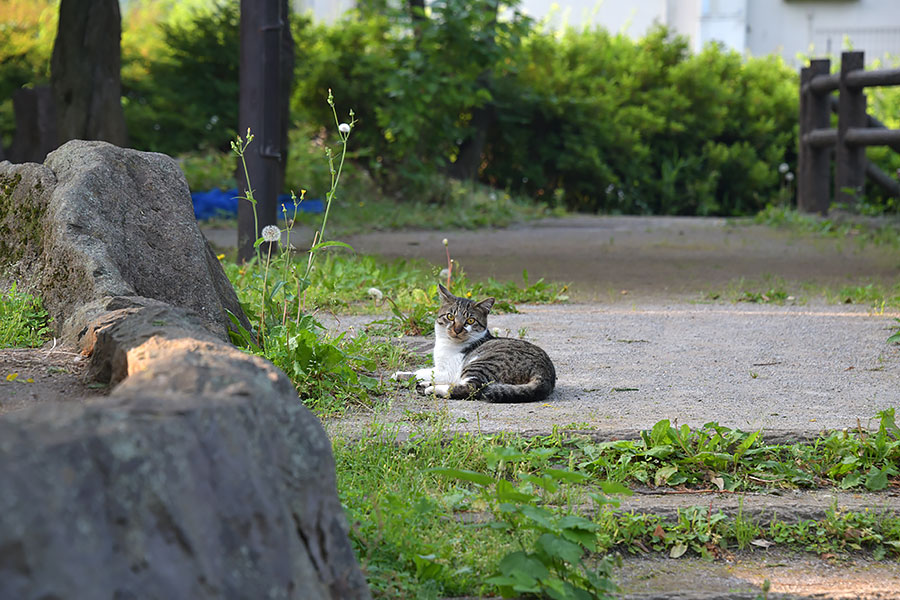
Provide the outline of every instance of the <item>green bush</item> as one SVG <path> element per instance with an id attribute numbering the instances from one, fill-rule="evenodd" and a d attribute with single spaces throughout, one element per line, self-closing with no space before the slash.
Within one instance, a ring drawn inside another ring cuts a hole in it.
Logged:
<path id="1" fill-rule="evenodd" d="M 220 1 L 206 9 L 196 9 L 191 17 L 184 21 L 161 24 L 165 50 L 157 55 L 132 59 L 145 62 L 146 76 L 133 79 L 127 77 L 129 69 L 123 69 L 123 101 L 130 142 L 136 148 L 173 154 L 210 147 L 226 150 L 235 134 L 238 119 L 239 15 L 239 4 L 234 1 Z"/>
<path id="2" fill-rule="evenodd" d="M 591 211 L 669 214 L 747 214 L 759 210 L 779 187 L 777 167 L 782 161 L 793 162 L 796 131 L 796 77 L 778 58 L 743 59 L 712 44 L 697 55 L 689 54 L 686 41 L 660 27 L 638 42 L 600 30 L 584 31 L 569 30 L 558 40 L 550 34 L 534 34 L 523 49 L 523 67 L 517 80 L 506 85 L 499 100 L 501 120 L 490 136 L 489 158 L 483 174 L 490 181 L 530 194 L 562 198 L 570 209 Z"/>
<path id="3" fill-rule="evenodd" d="M 327 116 L 313 99 L 324 97 L 330 88 L 345 104 L 354 107 L 361 126 L 357 141 L 365 149 L 358 155 L 367 158 L 372 172 L 400 196 L 415 197 L 429 190 L 433 173 L 444 169 L 456 159 L 460 144 L 472 134 L 472 112 L 491 103 L 491 82 L 509 71 L 515 49 L 528 30 L 527 19 L 515 12 L 509 20 L 496 18 L 496 6 L 487 1 L 439 0 L 431 3 L 429 16 L 411 14 L 408 10 L 387 9 L 377 14 L 354 13 L 334 26 L 318 25 L 309 34 L 307 43 L 298 45 L 296 81 L 292 110 L 296 119 L 321 123 Z"/>
<path id="4" fill-rule="evenodd" d="M 49 83 L 51 54 L 57 27 L 58 0 L 28 0 L 28 2 L 0 2 L 0 141 L 5 147 L 11 143 L 15 128 L 12 100 L 12 95 L 18 88 Z"/>
<path id="5" fill-rule="evenodd" d="M 429 19 L 417 21 L 403 10 L 368 16 L 357 12 L 334 26 L 317 25 L 309 43 L 301 48 L 293 106 L 295 117 L 320 122 L 326 116 L 305 107 L 308 98 L 324 95 L 330 87 L 356 109 L 363 127 L 357 138 L 375 174 L 387 185 L 417 193 L 428 186 L 428 174 L 444 169 L 456 159 L 461 143 L 472 134 L 473 110 L 489 109 L 492 122 L 479 175 L 482 181 L 581 211 L 681 214 L 750 214 L 762 208 L 780 188 L 778 164 L 795 162 L 797 100 L 796 74 L 777 58 L 747 59 L 713 45 L 692 56 L 685 40 L 660 27 L 638 42 L 600 29 L 555 33 L 539 31 L 522 17 L 501 25 L 492 22 L 485 3 L 448 0 L 434 5 Z"/>

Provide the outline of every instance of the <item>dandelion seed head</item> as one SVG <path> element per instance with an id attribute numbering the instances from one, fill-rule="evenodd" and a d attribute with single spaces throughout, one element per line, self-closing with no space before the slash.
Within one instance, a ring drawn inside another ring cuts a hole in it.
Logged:
<path id="1" fill-rule="evenodd" d="M 785 174 L 787 173 L 789 169 L 789 165 L 784 162 L 779 165 L 778 169 L 780 174 Z"/>
<path id="2" fill-rule="evenodd" d="M 268 225 L 263 228 L 262 233 L 262 237 L 264 241 L 269 242 L 277 242 L 280 238 L 280 230 L 277 226 L 273 225 Z"/>
<path id="3" fill-rule="evenodd" d="M 368 296 L 377 301 L 381 301 L 383 297 L 383 293 L 379 289 L 374 287 L 370 287 L 367 291 Z"/>

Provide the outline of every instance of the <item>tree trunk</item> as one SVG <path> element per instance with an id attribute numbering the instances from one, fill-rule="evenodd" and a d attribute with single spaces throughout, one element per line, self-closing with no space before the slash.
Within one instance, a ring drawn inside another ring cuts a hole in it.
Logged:
<path id="1" fill-rule="evenodd" d="M 449 166 L 448 173 L 450 177 L 461 180 L 477 180 L 481 164 L 488 131 L 493 120 L 493 105 L 487 105 L 473 110 L 471 124 L 473 131 L 459 146 L 457 160 Z"/>
<path id="2" fill-rule="evenodd" d="M 118 0 L 61 0 L 58 29 L 51 60 L 51 81 L 58 117 L 58 137 L 60 144 L 72 139 L 104 140 L 120 146 L 127 145 L 126 127 L 121 101 L 121 52 L 120 48 L 121 20 Z"/>
<path id="3" fill-rule="evenodd" d="M 456 161 L 450 165 L 447 171 L 449 176 L 461 180 L 473 180 L 477 179 L 482 160 L 483 153 L 488 131 L 493 122 L 494 116 L 494 108 L 491 103 L 472 109 L 472 118 L 470 124 L 472 132 L 459 146 Z M 499 7 L 499 2 L 495 1 L 484 6 L 489 15 L 487 28 L 493 31 L 496 27 Z M 489 66 L 479 75 L 477 82 L 481 88 L 490 90 L 493 75 Z M 487 43 L 494 44 L 493 37 Z"/>

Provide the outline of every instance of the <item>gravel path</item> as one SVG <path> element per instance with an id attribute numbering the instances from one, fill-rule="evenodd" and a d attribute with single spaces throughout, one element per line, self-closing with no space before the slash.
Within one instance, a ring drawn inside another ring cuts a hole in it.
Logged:
<path id="1" fill-rule="evenodd" d="M 452 254 L 472 278 L 518 279 L 526 268 L 532 277 L 570 283 L 571 304 L 520 307 L 521 314 L 491 316 L 490 325 L 543 346 L 557 365 L 558 387 L 548 402 L 535 405 L 493 406 L 478 402 L 425 399 L 399 387 L 389 406 L 373 414 L 359 411 L 329 426 L 357 430 L 367 422 L 399 423 L 403 429 L 413 431 L 420 421 L 444 415 L 451 430 L 545 432 L 557 425 L 573 425 L 613 436 L 632 434 L 664 418 L 696 426 L 712 421 L 741 429 L 787 432 L 802 438 L 825 429 L 840 429 L 869 424 L 879 411 L 898 404 L 900 397 L 900 347 L 884 343 L 900 315 L 859 305 L 825 303 L 821 291 L 847 285 L 894 284 L 900 274 L 900 255 L 892 248 L 861 244 L 855 234 L 842 239 L 781 231 L 769 227 L 714 218 L 576 216 L 542 221 L 502 230 L 374 232 L 346 239 L 358 252 L 424 260 L 439 268 L 446 264 L 441 238 L 448 237 Z M 774 284 L 797 297 L 784 305 L 728 302 L 728 289 L 767 289 Z M 214 243 L 228 244 L 228 233 L 206 232 Z M 372 318 L 342 318 L 343 327 Z"/>
<path id="2" fill-rule="evenodd" d="M 523 328 L 529 340 L 545 348 L 558 367 L 557 389 L 547 402 L 533 405 L 490 405 L 478 402 L 426 399 L 400 389 L 387 410 L 374 414 L 356 413 L 341 422 L 356 429 L 367 422 L 399 423 L 404 430 L 414 430 L 420 413 L 445 410 L 447 427 L 453 430 L 543 432 L 569 425 L 619 436 L 650 427 L 662 418 L 696 427 L 711 421 L 746 430 L 789 431 L 801 438 L 825 429 L 838 429 L 866 425 L 881 410 L 896 405 L 900 389 L 900 359 L 897 348 L 884 343 L 898 314 L 873 314 L 861 307 L 838 305 L 777 306 L 744 304 L 678 304 L 632 306 L 564 305 L 520 307 L 521 314 L 493 316 L 489 323 L 514 335 Z"/>

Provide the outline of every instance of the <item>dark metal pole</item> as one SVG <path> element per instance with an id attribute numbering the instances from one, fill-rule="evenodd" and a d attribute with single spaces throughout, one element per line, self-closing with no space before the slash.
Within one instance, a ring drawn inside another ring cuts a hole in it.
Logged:
<path id="1" fill-rule="evenodd" d="M 244 137 L 249 126 L 255 138 L 247 150 L 245 157 L 257 206 L 258 224 L 255 220 L 251 204 L 243 200 L 238 203 L 238 261 L 247 261 L 255 255 L 254 242 L 264 226 L 277 224 L 277 200 L 283 167 L 282 129 L 285 125 L 280 108 L 281 73 L 281 36 L 288 21 L 282 0 L 241 0 L 239 134 Z M 238 168 L 238 181 L 242 195 L 248 189 L 243 170 Z M 269 249 L 264 245 L 259 247 L 264 255 Z"/>

